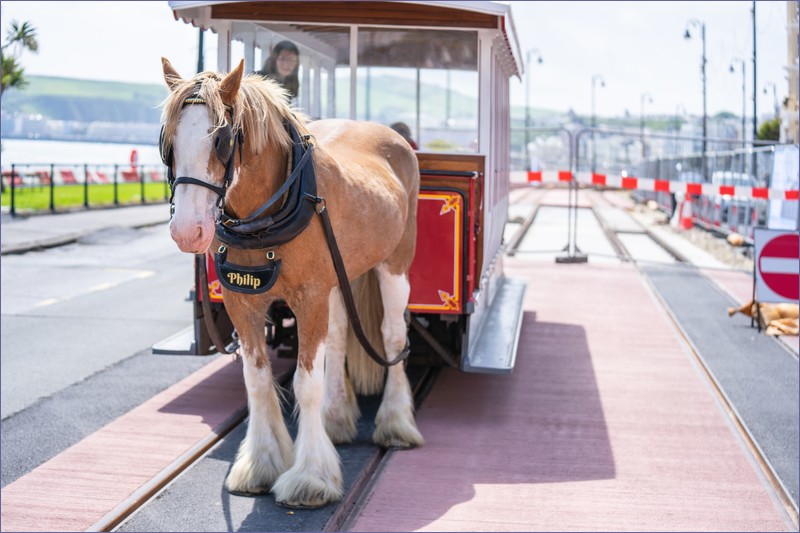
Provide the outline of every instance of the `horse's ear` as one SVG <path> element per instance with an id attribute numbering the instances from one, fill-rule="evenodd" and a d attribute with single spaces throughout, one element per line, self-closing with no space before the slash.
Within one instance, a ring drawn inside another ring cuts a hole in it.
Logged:
<path id="1" fill-rule="evenodd" d="M 164 78 L 170 90 L 175 90 L 173 89 L 184 80 L 181 77 L 171 64 L 168 59 L 161 57 L 163 69 Z"/>
<path id="2" fill-rule="evenodd" d="M 237 95 L 241 82 L 244 71 L 244 60 L 241 60 L 238 66 L 221 81 L 219 90 L 222 100 L 225 105 L 231 106 L 235 103 Z"/>

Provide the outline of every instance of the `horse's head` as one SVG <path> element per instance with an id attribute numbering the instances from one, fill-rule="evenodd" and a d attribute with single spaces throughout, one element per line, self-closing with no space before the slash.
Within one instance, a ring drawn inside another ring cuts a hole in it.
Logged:
<path id="1" fill-rule="evenodd" d="M 244 70 L 244 62 L 222 79 L 214 74 L 202 73 L 189 80 L 183 80 L 167 59 L 162 58 L 164 76 L 171 93 L 164 102 L 161 145 L 162 157 L 170 169 L 172 191 L 173 215 L 170 222 L 170 234 L 182 252 L 206 253 L 214 235 L 216 210 L 220 196 L 224 196 L 236 172 L 235 166 L 237 134 L 233 128 L 234 109 Z"/>

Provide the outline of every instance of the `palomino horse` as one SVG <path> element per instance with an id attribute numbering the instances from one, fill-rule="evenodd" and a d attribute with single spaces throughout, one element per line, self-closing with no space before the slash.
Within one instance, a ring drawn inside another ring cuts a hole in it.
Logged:
<path id="1" fill-rule="evenodd" d="M 181 251 L 199 255 L 214 250 L 226 308 L 238 333 L 249 408 L 248 429 L 226 481 L 227 490 L 237 493 L 273 492 L 279 504 L 294 507 L 319 507 L 342 497 L 341 463 L 333 444 L 354 439 L 359 412 L 350 378 L 365 368 L 378 372 L 377 388 L 371 377 L 352 380 L 371 392 L 384 391 L 372 440 L 381 446 L 412 447 L 424 443 L 414 421 L 412 396 L 403 364 L 390 366 L 386 374 L 376 363 L 353 363 L 343 296 L 326 239 L 326 222 L 333 228 L 348 278 L 360 282 L 361 292 L 369 295 L 367 274 L 378 280 L 372 297 L 383 298 L 380 313 L 360 314 L 365 323 L 376 320 L 387 360 L 402 352 L 407 342 L 406 309 L 410 292 L 408 274 L 415 249 L 419 173 L 417 159 L 405 140 L 389 128 L 374 123 L 324 119 L 307 125 L 288 106 L 283 88 L 256 75 L 243 76 L 244 62 L 225 77 L 206 72 L 184 81 L 167 60 L 162 58 L 163 70 L 170 93 L 163 105 L 162 155 L 169 166 L 173 190 L 173 212 L 169 233 Z M 293 385 L 299 411 L 297 436 L 294 446 L 283 419 L 265 342 L 265 318 L 271 303 L 279 299 L 286 301 L 295 315 L 298 332 L 298 359 Z"/>

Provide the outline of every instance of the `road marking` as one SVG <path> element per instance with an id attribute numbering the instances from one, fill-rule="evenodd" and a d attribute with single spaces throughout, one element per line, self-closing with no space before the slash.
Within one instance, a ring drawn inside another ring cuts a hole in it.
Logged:
<path id="1" fill-rule="evenodd" d="M 50 298 L 41 301 L 34 304 L 33 307 L 42 307 L 51 305 L 59 302 L 61 300 L 57 298 Z"/>
<path id="2" fill-rule="evenodd" d="M 87 292 L 97 292 L 109 289 L 115 287 L 131 280 L 130 278 L 112 282 L 107 282 L 101 283 L 92 287 L 87 290 Z M 134 273 L 132 279 L 143 279 L 151 277 L 155 275 L 155 271 L 141 271 Z"/>

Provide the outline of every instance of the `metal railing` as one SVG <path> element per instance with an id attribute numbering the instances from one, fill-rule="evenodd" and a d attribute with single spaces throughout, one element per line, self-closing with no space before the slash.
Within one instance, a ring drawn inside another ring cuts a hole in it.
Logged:
<path id="1" fill-rule="evenodd" d="M 2 169 L 2 205 L 7 206 L 12 216 L 48 211 L 52 213 L 105 206 L 116 206 L 134 204 L 161 203 L 168 200 L 169 194 L 165 167 L 160 164 L 149 165 L 113 164 L 61 164 L 57 163 L 43 164 L 14 163 Z"/>

